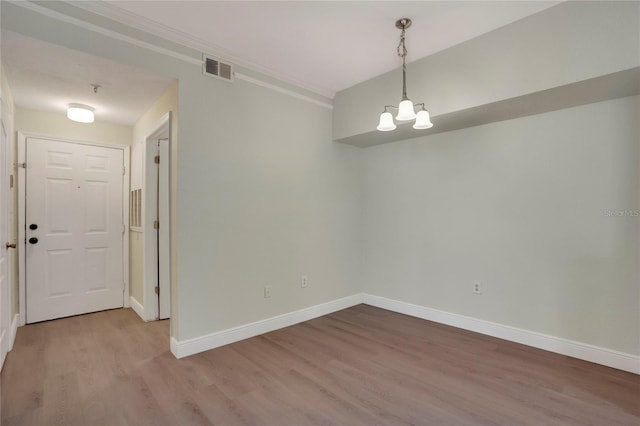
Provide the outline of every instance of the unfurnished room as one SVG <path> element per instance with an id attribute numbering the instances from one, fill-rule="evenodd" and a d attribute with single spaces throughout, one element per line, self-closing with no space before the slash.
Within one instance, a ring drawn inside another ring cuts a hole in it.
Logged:
<path id="1" fill-rule="evenodd" d="M 128 1 L 122 0 L 60 1 L 0 0 L 0 424 L 5 425 L 258 425 L 508 425 L 640 426 L 640 1 Z"/>

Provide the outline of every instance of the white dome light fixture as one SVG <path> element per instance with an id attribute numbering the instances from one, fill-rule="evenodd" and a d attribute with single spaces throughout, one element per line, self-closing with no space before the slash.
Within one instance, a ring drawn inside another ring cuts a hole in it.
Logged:
<path id="1" fill-rule="evenodd" d="M 94 123 L 94 109 L 91 107 L 86 105 L 74 103 L 69 103 L 67 111 L 67 118 L 73 121 L 84 123 Z"/>
<path id="2" fill-rule="evenodd" d="M 383 131 L 391 131 L 397 129 L 392 116 L 387 110 L 389 108 L 398 110 L 396 117 L 396 121 L 406 121 L 415 120 L 413 128 L 418 130 L 432 128 L 433 124 L 430 119 L 430 116 L 423 103 L 414 104 L 408 97 L 406 91 L 406 59 L 407 51 L 405 43 L 405 30 L 411 26 L 412 22 L 409 18 L 403 18 L 396 21 L 395 26 L 401 30 L 400 42 L 397 48 L 397 54 L 402 58 L 403 88 L 402 99 L 398 107 L 391 105 L 385 105 L 383 113 L 380 116 L 380 120 L 376 130 Z M 421 107 L 417 114 L 414 107 Z"/>

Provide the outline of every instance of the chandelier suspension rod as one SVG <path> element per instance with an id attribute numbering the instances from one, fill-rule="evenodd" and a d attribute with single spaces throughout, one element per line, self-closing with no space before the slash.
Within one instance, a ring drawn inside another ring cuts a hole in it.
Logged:
<path id="1" fill-rule="evenodd" d="M 407 51 L 405 41 L 405 29 L 411 24 L 408 24 L 406 19 L 402 18 L 399 22 L 399 26 L 401 30 L 400 42 L 397 48 L 397 53 L 402 59 L 403 85 L 402 100 L 406 100 L 408 99 L 406 87 L 406 61 Z"/>

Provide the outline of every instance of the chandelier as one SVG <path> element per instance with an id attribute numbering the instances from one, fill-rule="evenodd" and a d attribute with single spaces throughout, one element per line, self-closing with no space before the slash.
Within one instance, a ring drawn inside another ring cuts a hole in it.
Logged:
<path id="1" fill-rule="evenodd" d="M 433 127 L 429 113 L 426 109 L 424 103 L 419 103 L 415 104 L 407 97 L 406 84 L 406 61 L 407 51 L 405 43 L 405 30 L 411 26 L 412 22 L 409 18 L 403 18 L 396 21 L 395 26 L 401 30 L 400 42 L 397 48 L 397 53 L 402 59 L 402 66 L 403 84 L 402 99 L 398 107 L 391 105 L 385 105 L 383 114 L 381 114 L 377 130 L 382 131 L 391 131 L 397 129 L 391 112 L 386 111 L 390 108 L 398 111 L 395 121 L 406 121 L 415 120 L 413 127 L 415 129 L 427 129 Z M 415 110 L 416 106 L 420 108 L 416 114 Z"/>

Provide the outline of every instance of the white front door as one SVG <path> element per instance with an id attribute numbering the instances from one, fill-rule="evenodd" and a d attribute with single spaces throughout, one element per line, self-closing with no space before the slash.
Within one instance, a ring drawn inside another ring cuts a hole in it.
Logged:
<path id="1" fill-rule="evenodd" d="M 123 263 L 123 161 L 123 150 L 35 138 L 27 138 L 26 150 L 26 322 L 30 323 L 113 308 L 122 307 L 124 294 Z"/>

